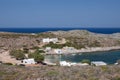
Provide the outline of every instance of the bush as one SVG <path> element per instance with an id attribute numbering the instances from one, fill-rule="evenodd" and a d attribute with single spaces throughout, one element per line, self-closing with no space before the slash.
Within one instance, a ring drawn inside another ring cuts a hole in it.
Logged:
<path id="1" fill-rule="evenodd" d="M 28 53 L 29 51 L 29 49 L 27 48 L 23 48 L 23 52 L 25 53 Z"/>
<path id="2" fill-rule="evenodd" d="M 11 52 L 10 50 L 10 55 L 14 57 L 18 60 L 21 60 L 25 58 L 24 52 L 20 50 L 12 50 Z"/>
<path id="3" fill-rule="evenodd" d="M 47 47 L 56 48 L 60 48 L 60 49 L 66 46 L 70 47 L 74 47 L 74 45 L 72 44 L 73 43 L 67 42 L 64 44 L 54 44 L 53 42 L 49 42 L 51 43 L 47 44 L 44 46 L 42 47 Z"/>
<path id="4" fill-rule="evenodd" d="M 80 62 L 83 63 L 88 63 L 90 66 L 91 62 L 91 61 L 87 59 L 84 59 Z"/>
<path id="5" fill-rule="evenodd" d="M 45 53 L 45 51 L 44 50 L 40 50 L 38 49 L 34 52 L 37 53 Z"/>
<path id="6" fill-rule="evenodd" d="M 36 53 L 31 53 L 27 56 L 30 58 L 34 58 L 36 62 L 40 63 L 41 62 L 44 60 L 44 56 L 38 52 L 34 52 Z"/>
<path id="7" fill-rule="evenodd" d="M 11 63 L 4 63 L 2 64 L 9 65 L 14 65 Z"/>

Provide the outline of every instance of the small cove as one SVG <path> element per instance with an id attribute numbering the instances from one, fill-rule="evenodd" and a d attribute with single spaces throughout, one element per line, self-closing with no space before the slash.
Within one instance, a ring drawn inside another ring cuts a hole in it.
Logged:
<path id="1" fill-rule="evenodd" d="M 108 64 L 112 64 L 116 63 L 116 61 L 120 59 L 120 50 L 112 50 L 114 51 L 109 51 L 95 52 L 84 53 L 80 54 L 82 53 L 78 54 L 76 54 L 72 55 L 74 54 L 60 55 L 48 55 L 45 57 L 51 61 L 51 62 L 62 61 L 77 62 L 77 63 L 82 61 L 84 59 L 89 59 L 91 61 L 103 61 L 107 63 Z"/>

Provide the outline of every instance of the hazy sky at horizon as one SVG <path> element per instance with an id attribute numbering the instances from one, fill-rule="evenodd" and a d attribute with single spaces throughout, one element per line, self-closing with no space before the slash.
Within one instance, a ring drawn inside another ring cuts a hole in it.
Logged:
<path id="1" fill-rule="evenodd" d="M 120 0 L 0 0 L 0 28 L 3 27 L 84 27 L 84 28 L 88 27 L 92 27 L 96 28 L 101 27 L 116 27 L 120 28 Z"/>

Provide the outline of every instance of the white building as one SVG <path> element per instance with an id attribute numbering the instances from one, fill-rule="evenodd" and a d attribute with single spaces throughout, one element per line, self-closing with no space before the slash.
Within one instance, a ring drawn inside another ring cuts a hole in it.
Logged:
<path id="1" fill-rule="evenodd" d="M 62 54 L 62 50 L 60 49 L 54 49 L 54 52 L 58 54 Z"/>
<path id="2" fill-rule="evenodd" d="M 48 38 L 44 38 L 42 39 L 43 43 L 49 43 L 50 41 L 50 39 Z"/>
<path id="3" fill-rule="evenodd" d="M 46 46 L 45 51 L 50 51 L 51 49 L 51 47 L 47 47 Z"/>
<path id="4" fill-rule="evenodd" d="M 100 66 L 108 65 L 104 62 L 102 61 L 93 61 L 92 60 L 91 65 Z"/>
<path id="5" fill-rule="evenodd" d="M 50 42 L 56 43 L 57 41 L 58 43 L 58 38 L 50 38 Z"/>
<path id="6" fill-rule="evenodd" d="M 68 62 L 64 61 L 60 61 L 60 66 L 70 66 L 72 65 Z"/>
<path id="7" fill-rule="evenodd" d="M 30 59 L 25 59 L 21 61 L 23 65 L 24 64 L 35 64 L 36 63 L 34 59 L 32 58 Z"/>
<path id="8" fill-rule="evenodd" d="M 86 63 L 77 63 L 76 66 L 88 66 L 90 64 Z"/>
<path id="9" fill-rule="evenodd" d="M 58 42 L 58 38 L 43 38 L 42 42 L 43 40 L 43 43 L 47 43 L 51 42 L 55 43 Z"/>

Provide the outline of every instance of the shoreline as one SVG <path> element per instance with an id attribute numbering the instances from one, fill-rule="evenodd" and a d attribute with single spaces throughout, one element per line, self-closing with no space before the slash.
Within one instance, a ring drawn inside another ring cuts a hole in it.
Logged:
<path id="1" fill-rule="evenodd" d="M 77 51 L 80 52 L 84 53 L 89 52 L 96 52 L 103 51 L 107 51 L 120 50 L 120 46 L 114 46 L 110 47 L 96 47 L 86 48 L 88 49 L 83 48 Z"/>
<path id="2" fill-rule="evenodd" d="M 110 47 L 93 47 L 89 48 L 88 46 L 88 48 L 84 48 L 77 50 L 73 50 L 72 52 L 68 51 L 64 51 L 63 53 L 59 54 L 53 52 L 51 53 L 44 53 L 47 55 L 59 55 L 70 54 L 74 54 L 85 53 L 89 52 L 87 53 L 96 52 L 108 51 L 119 50 L 120 50 L 120 46 L 114 46 Z"/>

